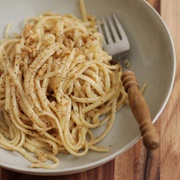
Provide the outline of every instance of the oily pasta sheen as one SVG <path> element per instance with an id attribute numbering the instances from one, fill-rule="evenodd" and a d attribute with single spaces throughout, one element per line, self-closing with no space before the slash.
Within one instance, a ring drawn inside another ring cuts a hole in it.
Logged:
<path id="1" fill-rule="evenodd" d="M 59 166 L 59 160 L 56 155 L 59 153 L 69 153 L 78 157 L 86 155 L 89 150 L 101 152 L 108 152 L 108 147 L 98 147 L 98 142 L 105 138 L 113 126 L 116 111 L 124 104 L 127 96 L 120 80 L 121 72 L 121 68 L 119 64 L 111 65 L 110 63 L 111 57 L 102 48 L 102 38 L 100 33 L 96 29 L 96 18 L 87 16 L 84 21 L 76 18 L 72 15 L 61 15 L 47 12 L 36 17 L 27 19 L 21 33 L 9 38 L 7 31 L 6 38 L 1 41 L 0 48 L 0 130 L 0 147 L 8 150 L 17 151 L 32 163 L 29 167 L 56 168 Z M 96 137 L 92 131 L 101 127 L 102 125 L 105 129 Z"/>

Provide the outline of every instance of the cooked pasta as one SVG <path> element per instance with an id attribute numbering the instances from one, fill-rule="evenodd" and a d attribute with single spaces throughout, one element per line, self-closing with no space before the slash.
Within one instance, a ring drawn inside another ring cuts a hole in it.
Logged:
<path id="1" fill-rule="evenodd" d="M 8 38 L 7 31 L 6 38 L 1 41 L 0 48 L 0 111 L 1 115 L 0 124 L 0 147 L 8 150 L 17 151 L 32 163 L 29 167 L 57 168 L 59 165 L 58 153 L 69 153 L 78 157 L 86 155 L 90 149 L 99 152 L 107 152 L 109 147 L 101 147 L 97 144 L 106 137 L 113 125 L 116 111 L 120 109 L 127 97 L 120 79 L 121 73 L 121 68 L 119 64 L 111 65 L 110 63 L 111 57 L 102 48 L 102 42 L 101 35 L 96 28 L 96 19 L 83 13 L 83 20 L 78 19 L 71 14 L 61 15 L 47 12 L 36 17 L 27 19 L 21 33 L 12 38 Z M 105 129 L 96 137 L 92 131 L 101 127 L 102 125 Z"/>

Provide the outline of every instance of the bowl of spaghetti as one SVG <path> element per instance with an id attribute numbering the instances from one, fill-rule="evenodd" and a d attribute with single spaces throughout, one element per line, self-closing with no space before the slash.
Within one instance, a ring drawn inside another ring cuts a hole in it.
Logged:
<path id="1" fill-rule="evenodd" d="M 96 19 L 116 12 L 128 36 L 131 48 L 128 59 L 130 63 L 130 69 L 134 71 L 141 87 L 145 84 L 147 85 L 143 94 L 149 106 L 153 122 L 157 120 L 168 100 L 173 85 L 175 70 L 175 55 L 172 41 L 164 22 L 155 11 L 145 1 L 116 0 L 108 1 L 98 0 L 86 1 L 54 0 L 52 4 L 50 0 L 29 1 L 17 0 L 2 1 L 2 11 L 0 55 L 0 166 L 13 170 L 30 174 L 43 175 L 70 174 L 94 168 L 107 162 L 124 152 L 136 143 L 141 137 L 139 128 L 128 106 L 128 98 L 121 81 L 122 68 L 120 64 L 110 64 L 112 57 L 102 49 L 102 35 L 97 31 Z"/>

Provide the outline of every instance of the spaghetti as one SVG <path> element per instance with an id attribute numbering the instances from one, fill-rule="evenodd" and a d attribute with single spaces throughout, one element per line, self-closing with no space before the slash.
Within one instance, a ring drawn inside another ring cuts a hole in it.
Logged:
<path id="1" fill-rule="evenodd" d="M 102 43 L 101 34 L 97 31 L 95 18 L 83 15 L 84 21 L 76 18 L 72 15 L 62 15 L 51 13 L 45 13 L 36 17 L 26 20 L 24 28 L 21 33 L 13 38 L 7 38 L 3 40 L 0 45 L 0 111 L 1 115 L 0 124 L 0 147 L 6 149 L 19 152 L 21 154 L 32 163 L 30 167 L 55 168 L 59 167 L 59 159 L 55 156 L 59 153 L 69 153 L 78 157 L 86 155 L 89 149 L 100 152 L 107 152 L 108 148 L 96 145 L 107 136 L 113 125 L 116 111 L 121 108 L 125 101 L 127 96 L 120 80 L 121 72 L 121 68 L 119 64 L 113 65 L 110 64 L 111 57 L 106 52 L 102 50 Z M 93 132 L 93 129 L 97 129 L 104 125 L 104 131 L 96 137 Z M 50 164 L 47 160 L 51 160 Z"/>

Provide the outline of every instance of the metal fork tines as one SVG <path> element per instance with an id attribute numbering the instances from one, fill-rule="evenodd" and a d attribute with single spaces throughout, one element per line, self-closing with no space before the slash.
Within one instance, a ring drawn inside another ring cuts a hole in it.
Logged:
<path id="1" fill-rule="evenodd" d="M 118 55 L 125 52 L 129 51 L 130 47 L 128 39 L 126 34 L 123 28 L 115 14 L 110 15 L 112 16 L 107 16 L 107 18 L 103 18 L 97 21 L 98 28 L 99 32 L 103 35 L 103 46 L 104 50 L 108 52 L 109 54 L 113 56 Z"/>

